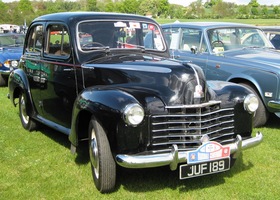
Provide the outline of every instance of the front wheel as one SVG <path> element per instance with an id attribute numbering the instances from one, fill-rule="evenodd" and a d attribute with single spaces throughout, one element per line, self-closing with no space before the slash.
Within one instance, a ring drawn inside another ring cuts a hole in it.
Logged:
<path id="1" fill-rule="evenodd" d="M 96 187 L 101 193 L 106 193 L 111 191 L 115 188 L 116 176 L 116 164 L 113 158 L 108 140 L 104 130 L 100 124 L 93 117 L 89 124 L 89 153 L 93 179 Z"/>
<path id="2" fill-rule="evenodd" d="M 259 106 L 253 118 L 253 127 L 259 127 L 265 125 L 269 117 L 269 113 L 266 109 L 265 106 L 258 93 L 251 85 L 244 83 L 239 83 L 249 89 L 255 94 L 258 99 L 259 103 Z"/>
<path id="3" fill-rule="evenodd" d="M 25 94 L 21 94 L 19 97 L 19 113 L 21 122 L 23 127 L 27 130 L 32 131 L 36 129 L 37 125 L 36 121 L 33 120 L 27 113 L 26 103 L 26 99 L 24 95 Z"/>
<path id="4" fill-rule="evenodd" d="M 2 76 L 4 75 L 0 74 L 0 86 L 6 86 L 7 84 L 7 79 Z"/>

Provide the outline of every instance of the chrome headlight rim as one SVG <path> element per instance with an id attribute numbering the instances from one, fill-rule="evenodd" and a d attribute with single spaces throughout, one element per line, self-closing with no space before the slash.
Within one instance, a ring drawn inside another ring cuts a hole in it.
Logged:
<path id="1" fill-rule="evenodd" d="M 133 104 L 128 104 L 125 108 L 123 112 L 123 118 L 126 124 L 127 124 L 134 127 L 138 125 L 143 121 L 144 117 L 144 111 L 143 107 L 138 104 L 139 103 L 131 103 Z"/>
<path id="2" fill-rule="evenodd" d="M 250 94 L 246 96 L 243 103 L 244 107 L 245 110 L 251 114 L 256 112 L 258 108 L 259 104 L 259 101 L 256 95 L 254 94 Z"/>
<path id="3" fill-rule="evenodd" d="M 9 65 L 13 68 L 19 67 L 18 66 L 19 62 L 16 60 L 11 60 L 10 62 L 11 64 Z"/>

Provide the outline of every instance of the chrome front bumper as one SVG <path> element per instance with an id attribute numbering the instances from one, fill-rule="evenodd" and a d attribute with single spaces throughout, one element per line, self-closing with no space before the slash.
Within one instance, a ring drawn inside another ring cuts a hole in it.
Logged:
<path id="1" fill-rule="evenodd" d="M 151 155 L 128 155 L 120 154 L 116 155 L 116 162 L 121 166 L 127 168 L 144 168 L 157 167 L 169 165 L 171 170 L 176 170 L 179 163 L 187 163 L 187 155 L 186 151 L 180 151 L 179 153 L 177 145 L 173 145 L 172 151 L 168 153 L 155 154 Z M 263 138 L 263 137 L 262 133 L 258 132 L 255 137 L 249 138 L 251 139 L 242 140 L 242 137 L 238 134 L 235 142 L 224 146 L 229 146 L 231 151 L 231 156 L 232 154 L 233 158 L 237 158 L 242 150 L 248 149 L 253 147 L 256 146 L 262 142 Z"/>

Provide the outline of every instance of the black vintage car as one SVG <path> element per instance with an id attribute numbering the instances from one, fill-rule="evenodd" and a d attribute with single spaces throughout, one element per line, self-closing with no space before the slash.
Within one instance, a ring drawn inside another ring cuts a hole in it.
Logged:
<path id="1" fill-rule="evenodd" d="M 180 169 L 180 179 L 188 178 L 225 171 L 230 169 L 241 150 L 258 145 L 262 140 L 262 134 L 258 133 L 252 138 L 252 117 L 258 106 L 257 97 L 246 88 L 232 83 L 217 81 L 206 82 L 202 69 L 193 64 L 169 59 L 169 52 L 160 27 L 154 20 L 141 16 L 111 13 L 79 12 L 59 13 L 38 17 L 31 23 L 27 32 L 24 49 L 19 68 L 13 71 L 9 78 L 9 97 L 15 106 L 17 104 L 15 99 L 19 98 L 19 110 L 21 122 L 25 129 L 32 131 L 41 123 L 68 135 L 71 142 L 71 149 L 74 153 L 81 141 L 87 139 L 94 183 L 100 192 L 108 192 L 114 190 L 116 179 L 116 164 L 125 168 L 149 168 L 169 165 L 171 170 Z"/>

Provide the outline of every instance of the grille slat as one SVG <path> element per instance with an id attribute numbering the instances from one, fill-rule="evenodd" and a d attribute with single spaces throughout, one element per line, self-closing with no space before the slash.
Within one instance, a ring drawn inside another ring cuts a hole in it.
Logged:
<path id="1" fill-rule="evenodd" d="M 201 141 L 200 140 L 203 135 L 208 135 L 210 140 L 214 140 L 222 144 L 226 144 L 233 141 L 234 131 L 234 109 L 232 108 L 220 109 L 220 102 L 216 101 L 212 102 L 187 106 L 166 107 L 168 114 L 164 115 L 157 115 L 151 116 L 151 147 L 155 150 L 160 150 L 164 148 L 170 148 L 174 144 L 178 145 L 179 150 L 194 149 L 201 145 Z"/>

